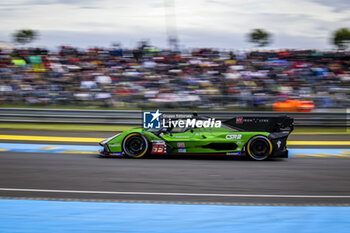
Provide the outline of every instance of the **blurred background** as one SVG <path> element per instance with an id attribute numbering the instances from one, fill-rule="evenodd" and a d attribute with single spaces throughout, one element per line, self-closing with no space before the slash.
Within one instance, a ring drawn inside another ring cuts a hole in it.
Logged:
<path id="1" fill-rule="evenodd" d="M 300 112 L 319 111 L 348 108 L 350 104 L 350 53 L 348 49 L 350 38 L 348 8 L 345 1 L 330 5 L 322 1 L 301 1 L 303 8 L 288 0 L 283 3 L 272 1 L 246 1 L 233 4 L 229 1 L 209 1 L 190 3 L 172 0 L 154 0 L 147 3 L 133 0 L 129 3 L 102 1 L 98 3 L 90 1 L 19 1 L 0 2 L 1 19 L 3 23 L 0 27 L 0 100 L 1 107 L 37 107 L 111 109 L 127 109 L 154 108 L 220 110 L 266 110 Z"/>

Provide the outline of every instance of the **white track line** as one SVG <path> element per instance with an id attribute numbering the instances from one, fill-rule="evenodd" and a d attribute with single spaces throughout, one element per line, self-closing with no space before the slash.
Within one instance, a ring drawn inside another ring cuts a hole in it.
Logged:
<path id="1" fill-rule="evenodd" d="M 292 195 L 280 195 L 270 194 L 272 195 L 266 194 L 224 194 L 202 193 L 170 193 L 148 192 L 126 192 L 104 191 L 94 191 L 72 190 L 60 190 L 38 189 L 27 189 L 5 188 L 0 188 L 0 191 L 23 192 L 30 192 L 53 193 L 69 193 L 92 194 L 102 194 L 125 195 L 143 195 L 166 196 L 192 196 L 215 197 L 249 197 L 272 198 L 332 198 L 337 199 L 350 198 L 350 195 Z"/>

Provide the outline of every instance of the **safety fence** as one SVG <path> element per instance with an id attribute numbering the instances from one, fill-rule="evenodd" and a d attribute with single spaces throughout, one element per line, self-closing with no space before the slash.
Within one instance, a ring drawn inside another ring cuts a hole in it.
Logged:
<path id="1" fill-rule="evenodd" d="M 31 123 L 72 124 L 91 124 L 114 125 L 128 125 L 137 126 L 142 124 L 143 112 L 140 110 L 84 110 L 50 109 L 36 109 L 32 108 L 28 109 L 22 108 L 0 108 L 0 123 Z M 309 127 L 347 127 L 349 122 L 346 110 L 341 111 L 320 112 L 239 112 L 217 111 L 196 111 L 197 114 L 201 116 L 209 116 L 213 118 L 224 120 L 237 116 L 269 116 L 286 115 L 294 118 L 296 126 Z M 194 112 L 184 111 L 161 111 L 164 113 L 184 113 L 188 114 Z"/>

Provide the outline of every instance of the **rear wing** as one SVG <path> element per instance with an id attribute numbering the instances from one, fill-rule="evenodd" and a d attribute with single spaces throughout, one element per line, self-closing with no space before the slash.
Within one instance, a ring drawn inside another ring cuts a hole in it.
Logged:
<path id="1" fill-rule="evenodd" d="M 294 128 L 293 119 L 287 116 L 261 116 L 257 117 L 247 116 L 237 116 L 231 119 L 222 122 L 223 124 L 240 131 L 264 131 L 272 133 L 273 132 L 282 132 L 291 133 Z"/>

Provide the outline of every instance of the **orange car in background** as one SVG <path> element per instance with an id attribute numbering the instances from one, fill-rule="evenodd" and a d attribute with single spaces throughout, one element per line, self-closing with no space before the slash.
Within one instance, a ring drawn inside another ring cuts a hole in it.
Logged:
<path id="1" fill-rule="evenodd" d="M 273 104 L 273 109 L 274 111 L 285 112 L 311 112 L 314 108 L 315 106 L 313 101 L 311 100 L 302 100 L 290 99 L 285 101 L 279 102 L 277 102 Z"/>

